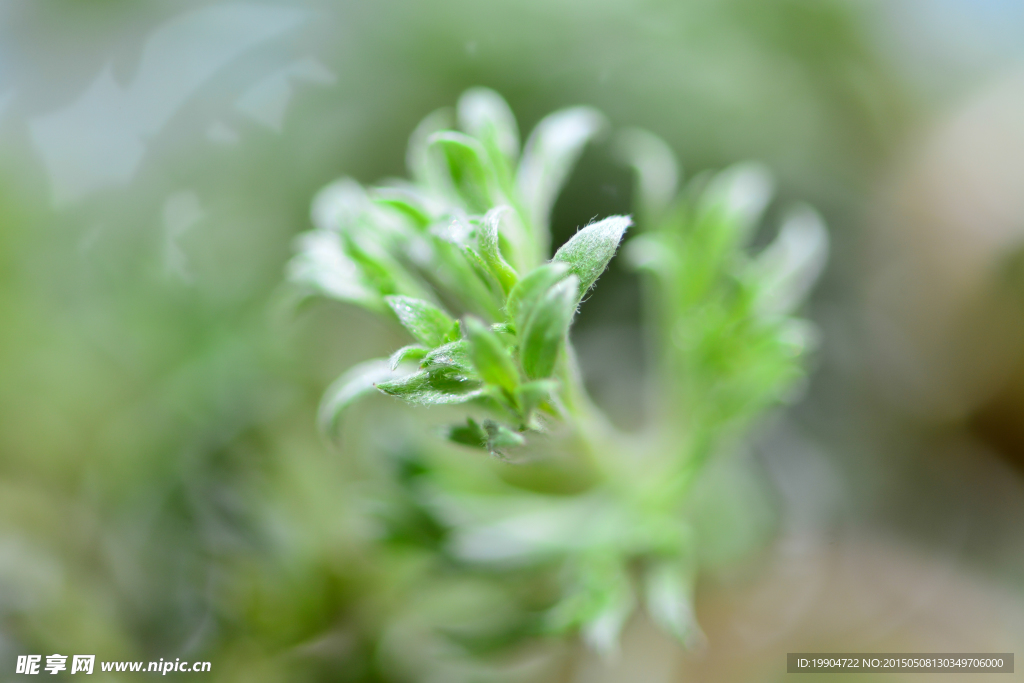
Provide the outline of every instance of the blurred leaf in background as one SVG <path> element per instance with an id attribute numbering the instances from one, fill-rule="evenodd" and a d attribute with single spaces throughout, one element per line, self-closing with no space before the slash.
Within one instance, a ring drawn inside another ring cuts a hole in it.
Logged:
<path id="1" fill-rule="evenodd" d="M 662 3 L 346 3 L 74 2 L 6 2 L 0 9 L 0 604 L 0 664 L 23 653 L 96 652 L 99 659 L 207 658 L 217 680 L 410 680 L 417 674 L 400 632 L 385 633 L 381 617 L 418 576 L 419 544 L 437 544 L 441 533 L 418 508 L 402 508 L 398 551 L 378 554 L 367 541 L 381 534 L 361 507 L 394 467 L 411 474 L 419 466 L 404 444 L 361 429 L 347 430 L 340 455 L 318 439 L 315 426 L 318 397 L 343 369 L 407 342 L 401 332 L 346 304 L 314 302 L 292 318 L 277 294 L 292 238 L 310 227 L 309 200 L 320 187 L 346 174 L 366 183 L 403 173 L 406 135 L 423 114 L 450 105 L 468 86 L 485 85 L 505 94 L 525 133 L 548 111 L 581 104 L 601 110 L 616 127 L 638 126 L 661 136 L 685 163 L 686 176 L 753 157 L 774 170 L 782 203 L 797 197 L 816 206 L 830 225 L 834 257 L 810 311 L 824 328 L 819 370 L 793 420 L 767 436 L 726 481 L 752 480 L 752 509 L 781 508 L 781 549 L 753 584 L 725 580 L 749 575 L 733 562 L 706 589 L 703 628 L 734 664 L 710 657 L 706 674 L 711 680 L 734 680 L 780 670 L 772 657 L 790 645 L 894 623 L 897 645 L 927 631 L 920 621 L 896 621 L 922 603 L 943 626 L 982 648 L 1012 634 L 1020 583 L 1019 475 L 981 451 L 959 422 L 907 416 L 904 405 L 877 399 L 856 312 L 865 275 L 859 229 L 872 217 L 874 192 L 937 107 L 955 99 L 999 65 L 1019 57 L 1011 41 L 976 39 L 986 56 L 967 72 L 933 66 L 957 60 L 966 37 L 1013 31 L 1015 17 L 988 4 L 896 2 L 886 6 L 793 0 Z M 646 392 L 636 279 L 613 264 L 577 322 L 574 336 L 588 388 L 617 424 L 637 428 Z M 600 144 L 585 153 L 553 211 L 552 245 L 595 217 L 625 213 L 636 203 L 629 174 Z M 905 558 L 909 548 L 962 548 L 938 568 L 952 568 L 946 603 L 885 598 L 881 585 L 902 596 L 935 566 Z M 454 622 L 486 605 L 495 618 L 506 613 L 488 585 L 443 582 L 420 588 L 420 600 L 450 605 Z M 582 670 L 581 677 L 626 676 L 674 660 L 640 624 L 626 632 L 621 669 Z M 810 531 L 846 529 L 862 518 L 905 541 L 844 543 L 842 555 Z M 357 407 L 350 424 L 399 426 L 406 418 L 382 397 Z M 998 591 L 961 575 L 963 564 L 1001 582 Z M 816 590 L 860 596 L 850 603 L 813 600 Z M 751 646 L 773 632 L 795 634 L 784 644 Z M 841 593 L 850 575 L 870 577 L 869 586 Z M 954 525 L 974 532 L 965 546 L 949 540 Z M 785 611 L 765 595 L 814 611 Z M 521 594 L 544 596 L 544 586 L 528 585 Z"/>

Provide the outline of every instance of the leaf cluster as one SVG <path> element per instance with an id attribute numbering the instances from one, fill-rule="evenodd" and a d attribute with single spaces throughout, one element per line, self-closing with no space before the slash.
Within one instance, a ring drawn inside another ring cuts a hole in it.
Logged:
<path id="1" fill-rule="evenodd" d="M 350 302 L 389 317 L 408 332 L 410 343 L 385 357 L 354 367 L 328 389 L 319 415 L 324 429 L 333 433 L 345 408 L 363 395 L 378 391 L 417 406 L 456 405 L 466 408 L 464 420 L 446 429 L 447 441 L 503 456 L 517 450 L 564 460 L 575 453 L 588 470 L 585 487 L 557 494 L 515 484 L 480 461 L 462 459 L 423 440 L 414 475 L 396 477 L 391 501 L 434 529 L 422 546 L 433 560 L 469 577 L 481 568 L 533 584 L 558 576 L 542 608 L 526 599 L 507 627 L 510 642 L 532 635 L 576 632 L 599 653 L 614 653 L 622 626 L 640 602 L 661 628 L 689 646 L 701 641 L 691 601 L 702 557 L 688 503 L 691 487 L 709 457 L 726 449 L 753 419 L 794 394 L 815 329 L 795 314 L 824 265 L 828 237 L 815 211 L 802 205 L 790 210 L 771 244 L 754 254 L 750 242 L 773 192 L 768 171 L 750 163 L 695 177 L 681 190 L 675 156 L 661 140 L 641 130 L 620 131 L 613 140 L 616 155 L 635 170 L 638 228 L 624 244 L 625 261 L 644 276 L 646 323 L 653 342 L 651 416 L 643 434 L 619 434 L 585 396 L 568 335 L 576 311 L 618 250 L 634 220 L 615 215 L 585 226 L 550 256 L 548 218 L 554 200 L 584 145 L 605 127 L 600 114 L 579 106 L 543 119 L 520 150 L 515 118 L 495 92 L 475 88 L 462 95 L 455 113 L 435 111 L 411 136 L 407 158 L 412 181 L 392 181 L 367 189 L 347 178 L 324 188 L 312 205 L 315 230 L 301 236 L 289 276 L 308 291 Z"/>
<path id="2" fill-rule="evenodd" d="M 328 186 L 315 198 L 312 214 L 316 229 L 301 236 L 289 277 L 309 290 L 392 316 L 407 331 L 413 342 L 391 354 L 388 374 L 378 362 L 350 374 L 329 391 L 320 417 L 326 426 L 335 426 L 342 411 L 370 387 L 415 405 L 471 404 L 488 414 L 481 422 L 471 418 L 449 430 L 452 440 L 498 452 L 523 443 L 524 432 L 543 430 L 545 421 L 565 417 L 557 374 L 569 328 L 581 299 L 605 269 L 632 220 L 617 215 L 584 227 L 547 261 L 548 216 L 557 193 L 586 142 L 600 132 L 604 121 L 595 111 L 581 107 L 558 112 L 540 122 L 520 156 L 518 131 L 509 107 L 495 92 L 476 88 L 463 95 L 456 111 L 461 130 L 444 130 L 449 117 L 443 110 L 427 117 L 412 136 L 407 157 L 414 182 L 394 181 L 368 189 L 347 178 Z M 414 371 L 397 372 L 416 363 Z"/>

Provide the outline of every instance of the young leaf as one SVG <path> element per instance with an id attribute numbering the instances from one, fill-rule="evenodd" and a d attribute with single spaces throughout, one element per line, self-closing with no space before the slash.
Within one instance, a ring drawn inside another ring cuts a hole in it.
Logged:
<path id="1" fill-rule="evenodd" d="M 787 314 L 792 312 L 803 300 L 823 269 L 827 259 L 828 245 L 828 235 L 820 216 L 810 207 L 800 206 L 790 212 L 784 221 L 777 237 L 758 257 L 753 267 L 763 285 L 759 294 L 759 308 L 770 314 Z"/>
<path id="2" fill-rule="evenodd" d="M 388 362 L 391 369 L 394 370 L 403 362 L 407 360 L 418 360 L 423 358 L 430 350 L 422 345 L 409 345 L 399 349 L 389 357 Z"/>
<path id="3" fill-rule="evenodd" d="M 499 338 L 483 323 L 476 318 L 468 317 L 465 321 L 464 328 L 471 346 L 470 351 L 472 360 L 478 374 L 485 382 L 502 387 L 511 395 L 519 384 L 519 373 L 511 357 Z"/>
<path id="4" fill-rule="evenodd" d="M 627 577 L 623 576 L 622 580 L 607 587 L 605 594 L 601 596 L 601 609 L 582 625 L 581 632 L 583 640 L 591 649 L 607 659 L 615 658 L 619 650 L 619 637 L 622 629 L 635 607 L 635 598 Z"/>
<path id="5" fill-rule="evenodd" d="M 502 287 L 506 296 L 517 283 L 518 276 L 514 269 L 506 262 L 501 253 L 499 245 L 499 226 L 503 215 L 513 211 L 508 207 L 503 206 L 493 209 L 486 214 L 478 230 L 478 242 L 481 256 Z"/>
<path id="6" fill-rule="evenodd" d="M 414 193 L 393 187 L 383 187 L 374 189 L 371 196 L 372 201 L 379 205 L 393 209 L 406 217 L 422 232 L 431 222 L 430 212 L 425 204 Z"/>
<path id="7" fill-rule="evenodd" d="M 636 195 L 642 228 L 648 228 L 661 217 L 676 195 L 679 172 L 675 156 L 671 149 L 661 138 L 641 129 L 629 129 L 621 131 L 615 138 L 615 153 L 620 161 L 632 167 L 636 175 Z"/>
<path id="8" fill-rule="evenodd" d="M 688 571 L 679 561 L 659 561 L 647 569 L 644 576 L 644 589 L 646 609 L 652 620 L 666 632 L 688 647 L 698 647 L 704 640 L 704 636 L 696 622 L 693 610 L 692 598 L 693 572 Z"/>
<path id="9" fill-rule="evenodd" d="M 453 121 L 452 112 L 447 108 L 442 108 L 431 113 L 422 120 L 411 135 L 409 140 L 406 157 L 406 163 L 412 177 L 421 185 L 432 188 L 440 187 L 439 169 L 437 164 L 433 163 L 429 153 L 428 140 L 434 133 L 451 128 Z"/>
<path id="10" fill-rule="evenodd" d="M 524 328 L 521 339 L 520 358 L 525 374 L 532 379 L 548 378 L 552 373 L 577 305 L 579 288 L 577 276 L 571 275 L 550 288 L 536 304 Z"/>
<path id="11" fill-rule="evenodd" d="M 457 340 L 438 347 L 426 355 L 421 362 L 421 368 L 431 371 L 442 371 L 455 372 L 465 375 L 473 374 L 473 365 L 471 357 L 469 341 Z"/>
<path id="12" fill-rule="evenodd" d="M 422 283 L 401 264 L 395 258 L 379 240 L 380 234 L 370 229 L 345 231 L 340 236 L 345 252 L 359 268 L 365 282 L 373 287 L 382 295 L 394 295 L 401 294 L 414 297 L 422 297 L 427 295 Z"/>
<path id="13" fill-rule="evenodd" d="M 525 203 L 528 217 L 536 232 L 535 239 L 541 240 L 543 249 L 547 249 L 549 216 L 555 201 L 586 143 L 596 136 L 605 126 L 604 117 L 597 111 L 588 107 L 576 107 L 553 113 L 542 120 L 532 132 L 526 143 L 516 179 L 519 192 Z"/>
<path id="14" fill-rule="evenodd" d="M 493 204 L 492 198 L 494 182 L 493 171 L 487 159 L 485 151 L 477 140 L 457 132 L 445 131 L 433 134 L 428 141 L 429 147 L 441 155 L 444 160 L 455 191 L 464 202 L 471 213 L 484 214 Z"/>
<path id="15" fill-rule="evenodd" d="M 521 446 L 526 443 L 522 435 L 507 428 L 492 420 L 485 420 L 483 426 L 487 436 L 486 443 L 487 449 L 494 455 L 502 455 L 504 450 L 511 447 Z"/>
<path id="16" fill-rule="evenodd" d="M 468 417 L 466 425 L 454 425 L 449 428 L 447 434 L 447 438 L 452 442 L 477 448 L 487 449 L 488 434 L 476 421 Z"/>
<path id="17" fill-rule="evenodd" d="M 672 243 L 667 235 L 656 233 L 647 233 L 632 238 L 624 245 L 623 254 L 626 265 L 634 270 L 647 271 L 658 276 L 667 282 L 683 274 L 679 256 L 672 247 Z"/>
<path id="18" fill-rule="evenodd" d="M 499 308 L 505 297 L 502 286 L 493 272 L 481 255 L 476 250 L 469 246 L 461 247 L 465 260 L 491 297 L 495 306 Z"/>
<path id="19" fill-rule="evenodd" d="M 569 273 L 569 265 L 559 262 L 552 262 L 538 267 L 517 283 L 510 292 L 506 305 L 506 313 L 514 322 L 517 330 L 523 331 L 530 314 L 538 301 L 551 287 Z"/>
<path id="20" fill-rule="evenodd" d="M 394 312 L 401 323 L 411 335 L 423 344 L 431 348 L 441 345 L 455 321 L 444 312 L 429 302 L 405 296 L 384 296 L 385 300 Z"/>
<path id="21" fill-rule="evenodd" d="M 342 178 L 329 184 L 316 194 L 311 205 L 311 220 L 318 229 L 329 231 L 339 231 L 350 228 L 370 206 L 365 190 L 358 182 L 350 178 Z"/>
<path id="22" fill-rule="evenodd" d="M 458 118 L 461 129 L 481 141 L 486 146 L 491 146 L 502 155 L 509 164 L 514 164 L 519 154 L 519 136 L 517 124 L 514 115 L 505 100 L 496 92 L 487 88 L 477 87 L 465 91 L 460 98 L 457 107 Z"/>
<path id="23" fill-rule="evenodd" d="M 516 389 L 515 398 L 520 410 L 524 417 L 528 416 L 542 403 L 549 400 L 558 386 L 556 382 L 552 380 L 537 380 L 523 384 Z"/>
<path id="24" fill-rule="evenodd" d="M 388 362 L 380 358 L 359 364 L 351 368 L 329 386 L 325 393 L 318 410 L 318 423 L 322 432 L 329 435 L 335 435 L 338 422 L 345 409 L 361 397 L 371 392 L 376 384 L 393 378 L 394 374 Z"/>
<path id="25" fill-rule="evenodd" d="M 744 244 L 759 221 L 774 192 L 774 183 L 770 171 L 760 163 L 747 162 L 735 165 L 720 172 L 711 179 L 701 198 L 699 211 L 704 212 L 717 208 L 725 212 L 727 221 L 736 226 L 737 232 L 734 240 L 736 244 Z"/>
<path id="26" fill-rule="evenodd" d="M 338 233 L 321 230 L 315 230 L 300 235 L 296 241 L 297 254 L 289 263 L 287 269 L 288 279 L 326 296 L 356 304 L 374 311 L 383 311 L 383 302 L 378 291 L 367 283 L 359 266 L 343 251 Z"/>
<path id="27" fill-rule="evenodd" d="M 476 265 L 470 262 L 471 257 L 466 252 L 466 245 L 459 242 L 454 226 L 434 226 L 429 232 L 430 245 L 437 257 L 437 267 L 427 275 L 437 280 L 443 289 L 451 292 L 466 309 L 484 317 L 495 319 L 501 317 L 500 303 L 495 301 L 495 294 L 478 273 Z M 495 286 L 500 289 L 495 281 Z"/>
<path id="28" fill-rule="evenodd" d="M 480 396 L 483 392 L 480 383 L 454 374 L 422 371 L 409 376 L 376 384 L 377 389 L 386 394 L 400 398 L 410 403 L 421 405 L 454 404 L 464 403 Z"/>
<path id="29" fill-rule="evenodd" d="M 553 260 L 568 264 L 571 272 L 579 278 L 579 299 L 585 294 L 605 269 L 616 251 L 625 231 L 632 223 L 630 216 L 611 216 L 601 221 L 588 225 L 580 230 L 554 254 Z"/>

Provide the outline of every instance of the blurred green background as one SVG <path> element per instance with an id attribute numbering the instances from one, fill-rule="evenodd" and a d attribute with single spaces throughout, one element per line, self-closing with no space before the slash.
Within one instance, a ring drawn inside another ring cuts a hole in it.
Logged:
<path id="1" fill-rule="evenodd" d="M 699 584 L 697 610 L 710 644 L 700 655 L 685 655 L 640 620 L 629 627 L 621 660 L 608 666 L 570 649 L 559 666 L 527 671 L 525 680 L 781 680 L 791 651 L 1008 652 L 1024 640 L 1024 41 L 1024 6 L 1002 0 L 563 2 L 344 3 L 321 0 L 249 3 L 8 0 L 0 10 L 0 679 L 12 678 L 17 654 L 92 653 L 100 660 L 211 660 L 213 681 L 463 680 L 426 675 L 388 617 L 411 595 L 473 606 L 472 587 L 417 586 L 408 552 L 375 542 L 366 505 L 406 412 L 380 396 L 359 407 L 340 449 L 323 441 L 315 429 L 315 408 L 326 385 L 348 366 L 401 346 L 401 331 L 344 304 L 320 302 L 292 311 L 281 283 L 293 236 L 308 228 L 309 201 L 321 186 L 344 174 L 365 182 L 404 174 L 404 145 L 416 122 L 472 85 L 490 86 L 508 98 L 524 133 L 555 108 L 589 103 L 617 126 L 642 126 L 668 141 L 688 175 L 753 158 L 775 171 L 780 199 L 810 201 L 830 224 L 832 262 L 808 310 L 824 333 L 811 381 L 796 406 L 762 424 L 743 462 L 777 517 L 768 536 Z M 638 329 L 636 281 L 614 264 L 573 330 L 589 388 L 620 427 L 634 429 L 641 421 L 643 345 Z M 631 179 L 601 143 L 588 149 L 555 210 L 556 245 L 593 217 L 631 211 Z M 741 490 L 733 511 L 764 514 Z M 764 533 L 754 520 L 735 533 Z"/>

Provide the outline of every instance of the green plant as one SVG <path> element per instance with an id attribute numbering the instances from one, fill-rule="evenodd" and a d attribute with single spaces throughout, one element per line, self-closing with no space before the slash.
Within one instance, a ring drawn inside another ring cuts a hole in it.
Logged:
<path id="1" fill-rule="evenodd" d="M 301 236 L 289 276 L 309 291 L 353 303 L 395 320 L 406 329 L 412 341 L 386 358 L 357 365 L 328 389 L 319 414 L 324 431 L 336 434 L 344 410 L 366 393 L 381 392 L 418 406 L 456 406 L 459 416 L 441 434 L 453 447 L 423 430 L 392 470 L 391 512 L 383 515 L 391 536 L 418 537 L 430 565 L 448 577 L 476 577 L 500 584 L 501 604 L 514 604 L 484 630 L 503 644 L 533 635 L 577 632 L 599 652 L 614 652 L 620 631 L 642 596 L 648 615 L 667 632 L 689 645 L 701 638 L 692 610 L 692 591 L 701 554 L 686 510 L 689 494 L 707 459 L 741 438 L 752 419 L 788 396 L 802 373 L 802 360 L 814 337 L 812 325 L 793 315 L 824 263 L 827 235 L 812 209 L 796 208 L 768 247 L 750 256 L 749 240 L 772 193 L 767 173 L 753 164 L 696 177 L 677 197 L 675 157 L 659 139 L 640 131 L 623 131 L 614 138 L 616 153 L 637 172 L 638 234 L 625 239 L 625 261 L 644 275 L 646 322 L 652 339 L 650 420 L 639 434 L 616 431 L 587 395 L 568 334 L 573 317 L 633 226 L 630 216 L 613 216 L 584 226 L 549 259 L 552 204 L 585 145 L 607 127 L 599 113 L 583 106 L 554 113 L 537 125 L 520 154 L 517 125 L 506 103 L 493 91 L 473 88 L 459 99 L 456 132 L 446 112 L 433 113 L 414 131 L 407 156 L 413 182 L 396 181 L 366 190 L 352 179 L 329 185 L 313 203 L 316 229 Z M 495 458 L 467 455 L 467 448 L 490 452 Z"/>

